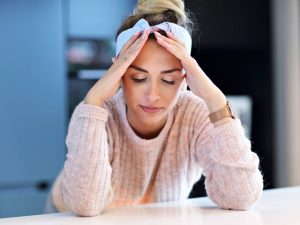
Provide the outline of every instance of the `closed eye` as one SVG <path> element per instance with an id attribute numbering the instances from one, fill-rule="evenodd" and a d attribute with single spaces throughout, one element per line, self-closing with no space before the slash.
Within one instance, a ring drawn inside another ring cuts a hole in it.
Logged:
<path id="1" fill-rule="evenodd" d="M 132 77 L 131 79 L 135 82 L 137 83 L 141 83 L 145 81 L 146 81 L 147 78 L 136 78 Z M 162 81 L 170 85 L 174 85 L 175 83 L 175 81 L 171 81 L 162 79 Z"/>
<path id="2" fill-rule="evenodd" d="M 131 79 L 135 82 L 138 83 L 144 82 L 147 78 L 144 78 L 140 79 L 132 77 Z"/>
<path id="3" fill-rule="evenodd" d="M 170 81 L 162 79 L 162 81 L 168 84 L 173 85 L 175 84 L 175 81 Z"/>

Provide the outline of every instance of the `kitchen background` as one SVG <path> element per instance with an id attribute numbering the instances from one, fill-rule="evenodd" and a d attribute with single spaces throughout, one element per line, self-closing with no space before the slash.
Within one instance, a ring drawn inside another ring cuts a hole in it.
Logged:
<path id="1" fill-rule="evenodd" d="M 0 217 L 20 216 L 43 213 L 44 203 L 56 176 L 62 167 L 66 153 L 65 138 L 70 117 L 73 110 L 89 89 L 111 64 L 111 58 L 114 53 L 114 35 L 122 20 L 133 11 L 136 0 L 109 1 L 99 0 L 0 0 L 0 178 Z M 265 182 L 265 189 L 294 185 L 300 185 L 300 66 L 300 37 L 299 0 L 253 0 L 249 1 L 229 0 L 186 0 L 186 6 L 192 13 L 197 21 L 199 30 L 195 37 L 201 41 L 193 46 L 192 55 L 203 69 L 214 82 L 232 101 L 252 142 L 252 149 L 259 155 Z M 206 196 L 202 178 L 193 188 L 189 197 Z"/>

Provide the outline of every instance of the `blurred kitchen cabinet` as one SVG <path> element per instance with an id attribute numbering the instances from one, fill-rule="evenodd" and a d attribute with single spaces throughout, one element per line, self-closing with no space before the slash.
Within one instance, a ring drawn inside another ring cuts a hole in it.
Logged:
<path id="1" fill-rule="evenodd" d="M 66 114 L 66 88 L 65 43 L 65 33 L 63 15 L 63 0 L 29 0 L 25 1 L 17 0 L 10 1 L 0 1 L 0 47 L 1 51 L 0 64 L 0 149 L 1 153 L 0 162 L 0 217 L 26 215 L 42 213 L 44 201 L 52 181 L 62 167 L 65 156 Z"/>

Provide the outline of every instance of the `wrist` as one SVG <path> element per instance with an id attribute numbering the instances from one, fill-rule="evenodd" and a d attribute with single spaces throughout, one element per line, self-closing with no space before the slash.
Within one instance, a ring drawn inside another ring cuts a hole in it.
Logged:
<path id="1" fill-rule="evenodd" d="M 128 68 L 128 64 L 127 66 L 124 62 L 120 62 L 120 60 L 116 59 L 116 60 L 111 66 L 108 70 L 107 72 L 116 73 L 124 74 Z"/>
<path id="2" fill-rule="evenodd" d="M 207 106 L 210 113 L 216 112 L 217 111 L 222 108 L 226 105 L 226 97 L 219 89 L 214 92 L 216 93 L 211 94 L 209 98 L 204 99 L 205 102 Z"/>
<path id="3" fill-rule="evenodd" d="M 212 123 L 213 123 L 215 127 L 222 125 L 235 119 L 235 116 L 232 110 L 231 106 L 228 101 L 227 101 L 225 106 L 220 109 L 219 110 L 209 114 L 209 118 Z"/>
<path id="4" fill-rule="evenodd" d="M 96 98 L 93 96 L 92 96 L 88 93 L 84 99 L 84 104 L 92 105 L 100 107 L 102 107 L 102 106 L 104 102 L 104 101 L 100 99 L 102 98 Z"/>
<path id="5" fill-rule="evenodd" d="M 215 128 L 216 127 L 217 127 L 225 124 L 230 122 L 234 120 L 234 119 L 230 117 L 226 117 L 213 123 Z"/>

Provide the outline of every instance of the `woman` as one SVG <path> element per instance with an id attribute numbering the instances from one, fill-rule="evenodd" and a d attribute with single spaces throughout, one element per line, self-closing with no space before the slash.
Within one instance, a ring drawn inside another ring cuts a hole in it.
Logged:
<path id="1" fill-rule="evenodd" d="M 180 0 L 140 0 L 133 15 L 124 22 L 117 34 L 117 52 L 112 65 L 104 76 L 90 89 L 85 98 L 75 109 L 71 119 L 66 140 L 68 152 L 64 167 L 53 187 L 51 199 L 53 205 L 59 211 L 71 210 L 82 216 L 98 216 L 107 207 L 186 199 L 194 184 L 202 174 L 206 177 L 205 184 L 208 196 L 221 208 L 244 210 L 250 208 L 259 198 L 262 192 L 263 182 L 258 166 L 259 161 L 257 155 L 251 151 L 250 142 L 245 136 L 239 119 L 234 117 L 223 93 L 205 74 L 194 59 L 190 56 L 191 42 L 188 25 L 189 21 L 184 10 L 184 3 Z M 191 91 L 185 91 L 185 81 L 189 87 Z"/>

